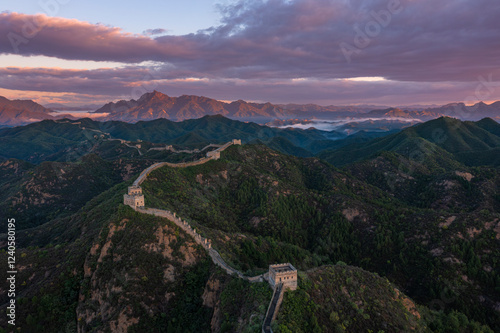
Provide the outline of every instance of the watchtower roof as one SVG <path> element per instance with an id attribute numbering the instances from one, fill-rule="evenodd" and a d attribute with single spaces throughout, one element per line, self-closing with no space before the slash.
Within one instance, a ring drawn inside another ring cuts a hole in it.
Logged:
<path id="1" fill-rule="evenodd" d="M 284 264 L 282 264 L 270 265 L 270 270 L 275 271 L 273 272 L 278 273 L 291 272 L 296 271 L 296 269 L 292 264 L 288 263 Z"/>

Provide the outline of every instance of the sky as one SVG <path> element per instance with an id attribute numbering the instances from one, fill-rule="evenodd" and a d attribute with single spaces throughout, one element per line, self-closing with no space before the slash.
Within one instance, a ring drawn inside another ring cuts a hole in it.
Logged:
<path id="1" fill-rule="evenodd" d="M 146 92 L 157 90 L 171 96 L 200 95 L 226 101 L 242 99 L 259 102 L 337 105 L 372 104 L 396 106 L 400 105 L 492 102 L 500 99 L 500 4 L 497 0 L 188 0 L 181 1 L 159 0 L 128 1 L 106 0 L 19 0 L 3 3 L 0 15 L 0 95 L 12 99 L 32 99 L 40 103 L 65 103 L 71 105 L 102 104 L 110 101 L 136 99 Z"/>

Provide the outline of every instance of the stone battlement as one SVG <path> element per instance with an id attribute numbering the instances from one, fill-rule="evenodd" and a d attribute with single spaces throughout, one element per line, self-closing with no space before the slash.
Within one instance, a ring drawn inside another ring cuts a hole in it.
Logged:
<path id="1" fill-rule="evenodd" d="M 296 290 L 297 288 L 297 270 L 293 265 L 289 263 L 283 264 L 277 264 L 269 266 L 269 281 L 270 285 L 274 288 L 278 284 L 282 283 L 285 289 Z"/>
<path id="2" fill-rule="evenodd" d="M 287 290 L 297 290 L 297 270 L 291 263 L 285 263 L 281 264 L 269 265 L 268 281 L 273 289 L 273 296 L 268 308 L 262 328 L 262 333 L 272 333 L 271 324 L 273 320 L 275 320 L 282 302 L 284 293 Z"/>
<path id="3" fill-rule="evenodd" d="M 128 193 L 124 195 L 124 204 L 129 206 L 136 210 L 141 207 L 145 207 L 145 201 L 144 196 L 140 187 L 136 186 L 131 186 L 129 187 L 128 188 Z"/>
<path id="4" fill-rule="evenodd" d="M 129 186 L 128 189 L 128 195 L 131 196 L 138 195 L 142 195 L 142 188 L 137 186 Z"/>
<path id="5" fill-rule="evenodd" d="M 124 204 L 129 206 L 136 210 L 141 207 L 144 207 L 144 195 L 137 196 L 139 195 L 131 196 L 125 193 L 124 198 Z"/>
<path id="6" fill-rule="evenodd" d="M 211 160 L 216 160 L 220 159 L 220 153 L 232 145 L 241 145 L 241 140 L 233 140 L 221 146 L 212 144 L 207 146 L 202 150 L 212 147 L 219 147 L 215 150 L 211 151 L 207 153 L 205 158 L 202 158 L 196 161 L 191 162 L 179 163 L 173 163 L 165 162 L 157 163 L 145 169 L 135 181 L 132 187 L 139 187 L 146 179 L 149 174 L 153 171 L 164 166 L 174 167 L 177 168 L 181 168 L 200 165 L 208 162 Z"/>

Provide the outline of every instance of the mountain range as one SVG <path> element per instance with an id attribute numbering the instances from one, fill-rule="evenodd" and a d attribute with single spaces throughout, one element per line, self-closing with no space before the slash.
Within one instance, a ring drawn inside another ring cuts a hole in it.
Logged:
<path id="1" fill-rule="evenodd" d="M 285 116 L 285 110 L 270 103 L 261 104 L 250 103 L 240 100 L 231 103 L 227 103 L 205 97 L 184 95 L 179 97 L 171 97 L 156 91 L 142 95 L 138 100 L 122 101 L 107 104 L 94 112 L 108 114 L 105 120 L 119 120 L 126 121 L 149 120 L 160 118 L 170 119 L 179 121 L 187 119 L 198 118 L 208 115 L 221 115 L 233 118 L 252 118 L 257 117 L 270 118 L 280 118 Z"/>
<path id="2" fill-rule="evenodd" d="M 363 130 L 350 135 L 336 131 L 323 131 L 312 128 L 306 129 L 269 127 L 251 122 L 244 122 L 217 115 L 176 122 L 165 119 L 158 119 L 146 122 L 130 123 L 118 121 L 101 122 L 86 118 L 78 120 L 65 119 L 59 120 L 48 120 L 19 127 L 0 129 L 0 159 L 18 158 L 33 163 L 54 160 L 68 161 L 91 152 L 99 151 L 106 156 L 115 156 L 133 154 L 140 155 L 145 158 L 153 153 L 148 148 L 161 147 L 165 143 L 172 144 L 178 147 L 201 148 L 211 143 L 224 143 L 236 137 L 241 139 L 245 143 L 262 143 L 281 152 L 302 157 L 318 156 L 336 166 L 342 166 L 369 157 L 375 156 L 383 151 L 392 151 L 410 156 L 431 149 L 435 151 L 445 151 L 464 163 L 471 165 L 477 164 L 500 165 L 500 125 L 490 117 L 477 122 L 463 121 L 448 117 L 443 117 L 400 130 L 394 129 L 385 131 L 373 130 Z M 141 145 L 140 149 L 134 145 Z"/>
<path id="3" fill-rule="evenodd" d="M 56 119 L 51 114 L 52 110 L 46 108 L 30 100 L 8 100 L 7 98 L 0 96 L 0 125 L 9 126 L 15 126 L 47 119 Z"/>
<path id="4" fill-rule="evenodd" d="M 206 115 L 222 115 L 228 118 L 265 123 L 275 120 L 289 120 L 294 119 L 299 122 L 309 119 L 334 120 L 347 118 L 352 120 L 363 119 L 395 120 L 400 119 L 425 121 L 443 116 L 450 116 L 465 120 L 479 120 L 486 117 L 500 120 L 500 102 L 496 102 L 489 105 L 481 102 L 469 107 L 462 103 L 454 103 L 439 107 L 424 108 L 420 105 L 413 108 L 378 108 L 374 105 L 352 106 L 321 106 L 313 104 L 302 105 L 290 104 L 253 103 L 240 100 L 229 103 L 201 96 L 184 95 L 179 97 L 172 97 L 157 91 L 143 94 L 139 99 L 124 100 L 107 103 L 92 113 L 101 120 L 114 120 L 132 122 L 152 120 L 162 118 L 178 121 L 189 119 L 200 118 Z M 46 119 L 59 119 L 72 116 L 57 113 L 53 110 L 63 110 L 68 112 L 89 111 L 89 107 L 96 107 L 91 105 L 80 107 L 65 107 L 57 103 L 49 104 L 45 107 L 30 100 L 9 100 L 0 96 L 0 126 L 18 126 Z M 78 118 L 78 112 L 72 115 Z"/>
<path id="5" fill-rule="evenodd" d="M 420 160 L 434 156 L 442 158 L 450 154 L 463 163 L 470 165 L 500 165 L 500 124 L 489 117 L 476 122 L 464 121 L 448 117 L 442 117 L 406 129 L 397 133 L 374 139 L 368 142 L 356 142 L 321 152 L 319 157 L 337 166 L 341 166 L 365 159 L 373 157 L 385 151 L 397 152 L 410 159 Z"/>
<path id="6" fill-rule="evenodd" d="M 280 105 L 251 103 L 240 100 L 228 103 L 205 97 L 184 95 L 179 97 L 171 97 L 156 91 L 144 94 L 137 100 L 113 102 L 107 104 L 94 112 L 107 114 L 105 120 L 136 121 L 164 118 L 178 121 L 210 115 L 218 114 L 235 119 L 243 119 L 262 120 L 291 118 L 295 117 L 302 118 L 338 119 L 343 117 L 364 118 L 396 118 L 417 119 L 425 121 L 443 116 L 451 116 L 465 120 L 477 120 L 487 117 L 500 118 L 500 101 L 489 105 L 482 102 L 472 106 L 467 106 L 462 103 L 455 103 L 433 108 L 413 110 L 403 110 L 398 108 L 376 109 L 376 106 L 321 106 L 313 104 L 301 105 L 294 104 Z"/>

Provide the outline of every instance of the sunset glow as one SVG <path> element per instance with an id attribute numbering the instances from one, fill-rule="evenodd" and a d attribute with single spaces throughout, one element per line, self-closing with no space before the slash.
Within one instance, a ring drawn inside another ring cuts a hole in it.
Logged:
<path id="1" fill-rule="evenodd" d="M 73 0 L 50 10 L 25 4 L 7 4 L 0 17 L 0 86 L 2 95 L 12 98 L 29 98 L 43 103 L 54 101 L 76 104 L 88 101 L 99 103 L 132 95 L 131 88 L 142 87 L 144 92 L 155 89 L 172 96 L 185 94 L 202 95 L 224 100 L 256 100 L 277 103 L 357 104 L 364 103 L 391 105 L 419 103 L 438 104 L 461 101 L 473 104 L 482 100 L 491 101 L 500 99 L 499 79 L 500 75 L 500 51 L 498 47 L 500 3 L 490 1 L 460 2 L 448 0 L 437 3 L 429 0 L 402 1 L 390 8 L 390 1 L 334 1 L 310 0 L 282 1 L 195 1 L 197 9 L 189 15 L 190 4 L 180 5 L 172 1 L 151 1 L 157 9 L 120 6 L 114 1 L 106 5 L 101 13 L 85 10 Z M 487 95 L 475 96 L 475 90 L 485 81 L 490 82 Z M 117 10 L 122 16 L 102 15 Z"/>

